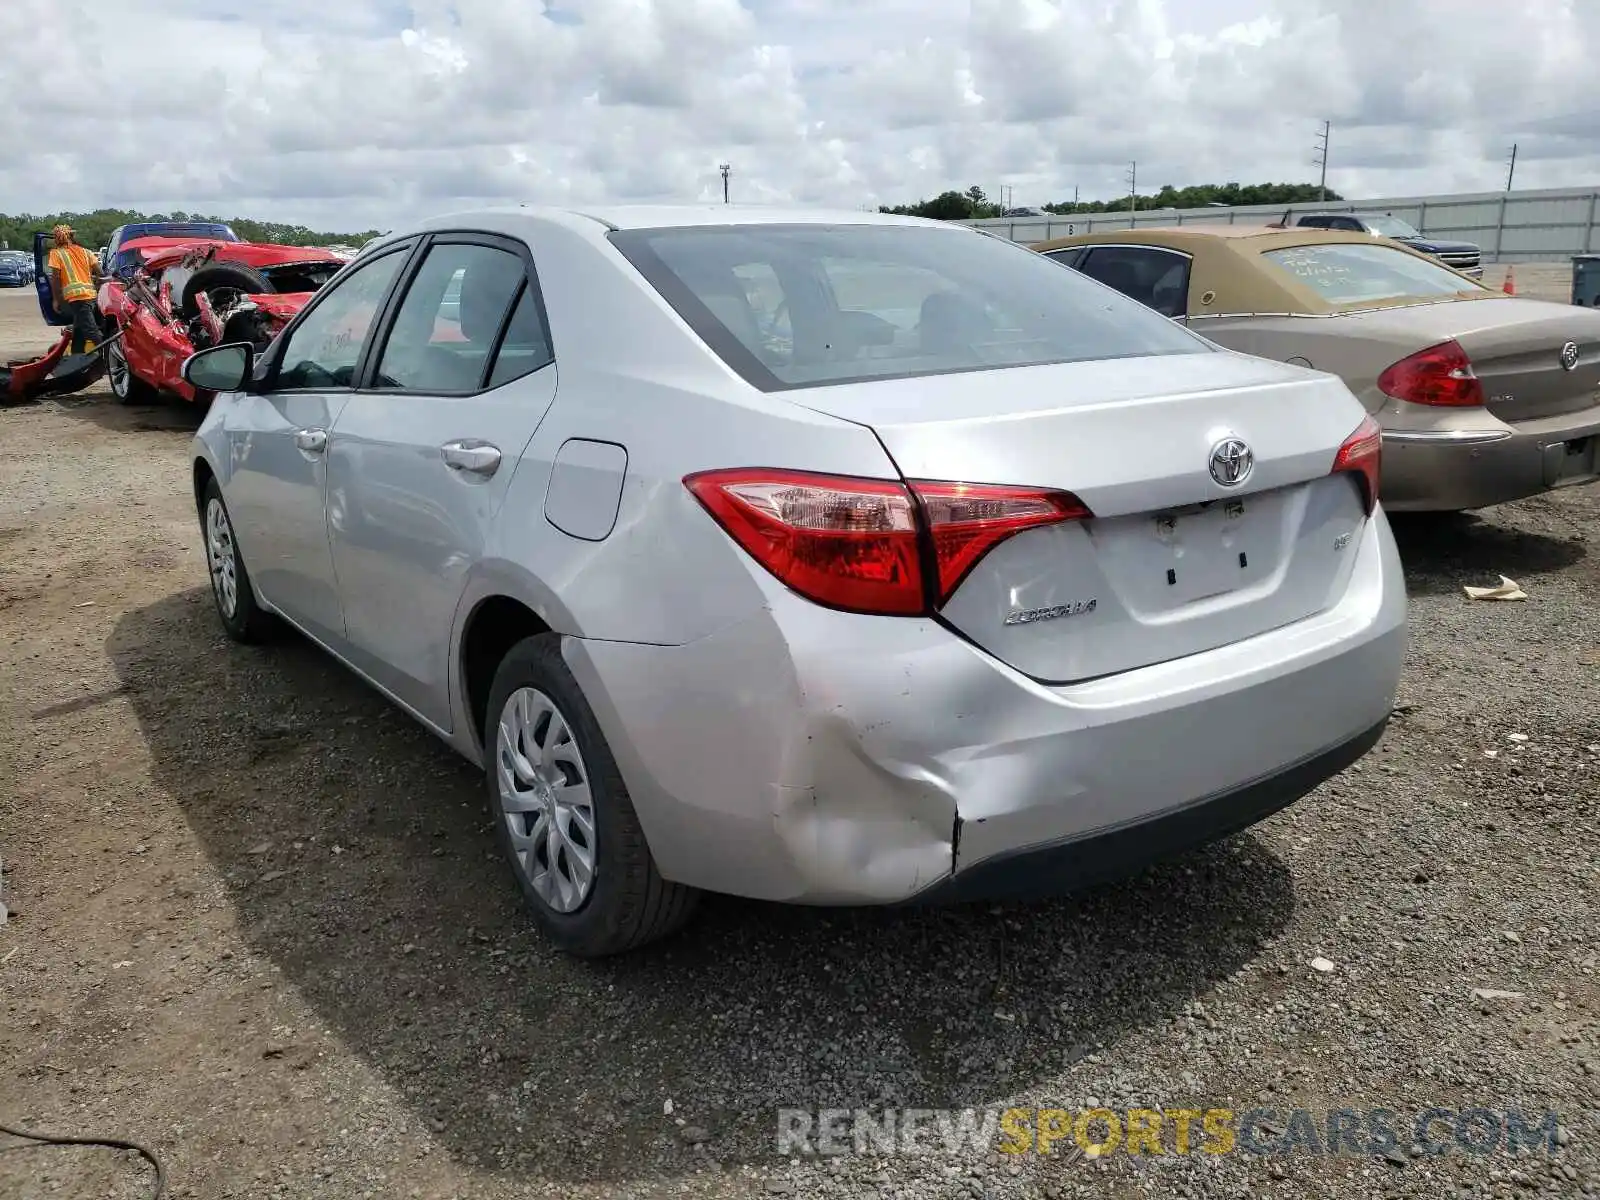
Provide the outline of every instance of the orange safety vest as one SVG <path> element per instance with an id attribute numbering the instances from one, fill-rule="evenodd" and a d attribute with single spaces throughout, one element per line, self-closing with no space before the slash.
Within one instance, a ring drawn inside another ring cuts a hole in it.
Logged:
<path id="1" fill-rule="evenodd" d="M 96 292 L 93 282 L 94 255 L 84 247 L 73 244 L 65 247 L 57 247 L 51 250 L 48 262 L 49 269 L 59 271 L 62 277 L 62 290 L 63 300 L 68 303 L 95 299 Z"/>

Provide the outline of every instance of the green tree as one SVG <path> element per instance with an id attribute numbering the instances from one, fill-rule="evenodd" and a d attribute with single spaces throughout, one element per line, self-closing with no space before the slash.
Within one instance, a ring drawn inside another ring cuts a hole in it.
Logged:
<path id="1" fill-rule="evenodd" d="M 933 198 L 908 205 L 880 206 L 881 212 L 943 220 L 963 220 L 999 216 L 1001 212 L 1000 206 L 989 201 L 981 187 L 973 185 L 964 192 L 952 190 L 944 192 Z"/>
<path id="2" fill-rule="evenodd" d="M 1232 182 L 1176 188 L 1168 183 L 1153 195 L 1137 196 L 1137 211 L 1202 208 L 1213 205 L 1238 206 L 1269 205 L 1317 202 L 1324 198 L 1317 184 L 1272 183 L 1243 185 Z M 1057 214 L 1123 212 L 1129 211 L 1129 197 L 1123 196 L 1107 201 L 1073 202 L 1056 202 L 1044 205 L 1044 211 Z M 1330 191 L 1327 198 L 1330 202 L 1344 199 L 1337 193 Z"/>

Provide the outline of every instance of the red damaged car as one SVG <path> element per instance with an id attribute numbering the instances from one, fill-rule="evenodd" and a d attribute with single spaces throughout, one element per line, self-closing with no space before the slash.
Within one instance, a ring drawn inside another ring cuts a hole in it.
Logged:
<path id="1" fill-rule="evenodd" d="M 230 342 L 251 342 L 259 352 L 346 262 L 344 258 L 315 248 L 188 238 L 150 237 L 129 241 L 119 249 L 138 252 L 138 264 L 102 284 L 97 303 L 106 339 L 123 334 L 105 345 L 106 371 L 112 392 L 123 404 L 148 400 L 165 391 L 188 400 L 207 400 L 180 376 L 183 362 L 199 349 Z"/>

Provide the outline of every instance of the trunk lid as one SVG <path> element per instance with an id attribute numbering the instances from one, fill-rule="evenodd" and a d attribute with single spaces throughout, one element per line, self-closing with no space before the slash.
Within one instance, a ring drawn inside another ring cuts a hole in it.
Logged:
<path id="1" fill-rule="evenodd" d="M 905 478 L 1060 488 L 1072 492 L 1093 511 L 1093 519 L 1034 529 L 1008 539 L 984 556 L 944 607 L 943 617 L 967 637 L 1016 669 L 1037 679 L 1060 682 L 1097 677 L 1198 653 L 1301 620 L 1330 606 L 1346 587 L 1358 533 L 1366 520 L 1356 479 L 1328 475 L 1339 447 L 1361 422 L 1363 411 L 1343 383 L 1331 376 L 1223 351 L 965 373 L 811 390 L 793 398 L 809 407 L 872 427 Z M 1249 445 L 1254 465 L 1242 485 L 1224 488 L 1210 474 L 1212 449 L 1229 437 Z"/>
<path id="2" fill-rule="evenodd" d="M 1488 411 L 1503 422 L 1516 423 L 1581 411 L 1600 402 L 1600 312 L 1578 306 L 1489 294 L 1484 298 L 1400 307 L 1342 315 L 1339 323 L 1354 332 L 1364 325 L 1396 345 L 1411 345 L 1416 351 L 1454 339 L 1466 353 L 1482 384 Z M 1577 348 L 1571 369 L 1563 365 L 1562 349 L 1569 341 Z"/>
<path id="3" fill-rule="evenodd" d="M 1580 411 L 1600 402 L 1600 314 L 1580 307 L 1533 300 L 1515 300 L 1492 306 L 1501 319 L 1464 330 L 1456 339 L 1470 358 L 1483 387 L 1489 412 L 1509 424 Z M 1479 305 L 1455 305 L 1472 313 Z M 1563 350 L 1570 342 L 1573 348 L 1563 359 Z"/>

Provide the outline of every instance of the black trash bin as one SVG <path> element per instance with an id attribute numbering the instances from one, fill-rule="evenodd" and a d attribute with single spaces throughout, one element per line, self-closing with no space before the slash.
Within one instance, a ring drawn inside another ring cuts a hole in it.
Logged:
<path id="1" fill-rule="evenodd" d="M 1600 254 L 1575 255 L 1572 260 L 1572 304 L 1600 308 Z"/>

